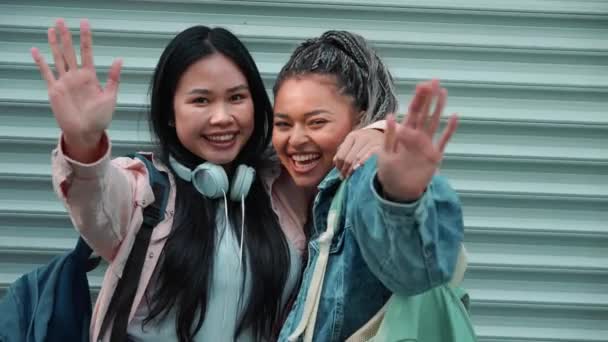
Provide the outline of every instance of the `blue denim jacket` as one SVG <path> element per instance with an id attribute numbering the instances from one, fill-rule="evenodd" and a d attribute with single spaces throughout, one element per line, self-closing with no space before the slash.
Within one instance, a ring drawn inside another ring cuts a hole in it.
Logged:
<path id="1" fill-rule="evenodd" d="M 72 251 L 57 257 L 47 264 L 23 275 L 10 286 L 7 293 L 0 301 L 0 342 L 53 342 L 74 341 L 89 342 L 89 330 L 92 308 L 87 275 L 87 271 L 95 267 L 97 263 L 89 261 L 92 250 L 81 237 Z"/>
<path id="2" fill-rule="evenodd" d="M 450 280 L 455 266 L 463 236 L 462 212 L 458 196 L 443 177 L 435 176 L 422 197 L 417 202 L 405 204 L 388 201 L 382 197 L 380 187 L 376 179 L 376 156 L 352 174 L 348 181 L 345 196 L 345 207 L 331 245 L 315 326 L 314 341 L 343 341 L 367 322 L 386 302 L 392 293 L 409 296 L 418 294 Z M 340 182 L 336 169 L 330 172 L 319 186 L 319 192 L 314 200 L 313 213 L 314 227 L 308 247 L 308 261 L 297 298 L 279 335 L 279 341 L 287 341 L 301 319 L 315 263 L 319 253 L 318 236 L 325 231 L 329 207 L 334 194 Z"/>

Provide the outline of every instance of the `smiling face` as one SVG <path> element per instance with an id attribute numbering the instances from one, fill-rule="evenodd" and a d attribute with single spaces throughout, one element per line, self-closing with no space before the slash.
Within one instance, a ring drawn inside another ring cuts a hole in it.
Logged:
<path id="1" fill-rule="evenodd" d="M 339 146 L 356 125 L 356 114 L 352 103 L 352 99 L 339 93 L 334 78 L 329 76 L 310 74 L 302 76 L 295 76 L 285 80 L 276 93 L 274 105 L 274 126 L 272 142 L 282 164 L 298 186 L 313 191 L 333 167 L 333 159 Z"/>
<path id="2" fill-rule="evenodd" d="M 226 165 L 234 161 L 251 136 L 254 128 L 254 106 L 246 77 L 231 60 L 219 53 L 215 53 L 192 64 L 180 78 L 174 97 L 175 127 L 179 140 L 187 149 L 200 158 L 219 165 Z"/>

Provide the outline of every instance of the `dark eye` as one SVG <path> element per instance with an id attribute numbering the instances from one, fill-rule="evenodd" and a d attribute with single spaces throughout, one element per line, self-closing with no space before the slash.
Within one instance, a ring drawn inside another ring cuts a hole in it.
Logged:
<path id="1" fill-rule="evenodd" d="M 204 97 L 198 97 L 194 99 L 193 100 L 192 102 L 196 104 L 205 104 L 209 103 L 209 99 Z"/>
<path id="2" fill-rule="evenodd" d="M 286 122 L 279 121 L 275 121 L 274 124 L 275 127 L 280 128 L 285 128 L 290 127 L 290 124 Z"/>
<path id="3" fill-rule="evenodd" d="M 231 96 L 230 99 L 233 102 L 237 102 L 241 101 L 245 99 L 245 96 L 242 94 L 235 94 Z"/>
<path id="4" fill-rule="evenodd" d="M 310 120 L 310 125 L 317 126 L 321 126 L 328 122 L 324 119 L 316 119 L 311 121 Z"/>

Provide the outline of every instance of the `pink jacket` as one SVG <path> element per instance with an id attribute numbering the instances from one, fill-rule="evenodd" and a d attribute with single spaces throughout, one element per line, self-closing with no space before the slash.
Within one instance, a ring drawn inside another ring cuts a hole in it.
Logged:
<path id="1" fill-rule="evenodd" d="M 105 135 L 103 141 L 106 151 L 102 158 L 92 164 L 82 164 L 67 157 L 63 152 L 61 140 L 58 146 L 52 153 L 52 164 L 53 184 L 55 191 L 64 204 L 76 228 L 96 253 L 102 256 L 109 263 L 93 313 L 91 324 L 91 341 L 98 341 L 102 321 L 108 309 L 108 305 L 123 271 L 128 256 L 133 246 L 135 236 L 142 223 L 142 208 L 154 201 L 154 196 L 148 181 L 147 169 L 140 160 L 123 157 L 110 160 L 111 144 Z M 271 195 L 272 207 L 287 238 L 298 250 L 303 251 L 306 245 L 306 241 L 302 228 L 306 218 L 307 203 L 301 192 L 295 190 L 295 186 L 277 165 L 274 170 L 257 170 Z M 166 236 L 170 233 L 173 221 L 175 198 L 175 184 L 173 178 L 169 172 L 171 188 L 165 218 L 153 231 L 135 298 L 129 317 L 131 321 L 147 287 L 164 246 Z M 162 171 L 168 171 L 164 165 L 153 159 L 155 166 Z M 110 341 L 108 332 L 102 341 Z"/>

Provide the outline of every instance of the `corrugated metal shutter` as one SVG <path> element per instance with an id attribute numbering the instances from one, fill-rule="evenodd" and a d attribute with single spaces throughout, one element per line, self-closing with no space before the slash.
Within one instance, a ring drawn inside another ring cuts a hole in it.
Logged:
<path id="1" fill-rule="evenodd" d="M 391 66 L 405 103 L 416 81 L 439 76 L 450 90 L 449 110 L 461 113 L 461 125 L 450 148 L 443 172 L 448 175 L 463 198 L 470 265 L 466 283 L 472 295 L 473 320 L 481 341 L 608 341 L 608 113 L 608 1 L 517 0 L 505 1 L 392 0 L 270 1 L 46 1 L 0 1 L 0 283 L 0 295 L 16 277 L 73 246 L 76 234 L 51 188 L 49 160 L 58 132 L 48 105 L 45 86 L 29 56 L 29 47 L 36 45 L 48 55 L 45 30 L 56 17 L 63 16 L 74 29 L 80 17 L 90 18 L 94 31 L 95 53 L 102 80 L 113 57 L 119 56 L 125 59 L 118 109 L 110 131 L 119 156 L 147 143 L 147 127 L 143 114 L 149 76 L 165 43 L 178 31 L 193 24 L 225 25 L 244 39 L 253 52 L 269 88 L 275 75 L 297 42 L 332 28 L 354 30 L 371 40 Z M 102 272 L 93 273 L 92 284 L 99 287 Z"/>

